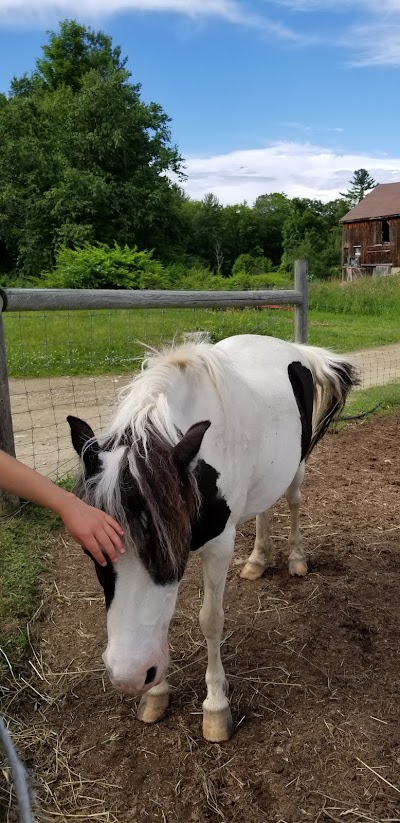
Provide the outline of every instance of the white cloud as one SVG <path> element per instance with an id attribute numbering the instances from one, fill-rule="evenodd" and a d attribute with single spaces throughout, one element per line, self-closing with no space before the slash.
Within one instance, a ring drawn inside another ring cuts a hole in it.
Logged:
<path id="1" fill-rule="evenodd" d="M 186 172 L 188 176 L 184 188 L 192 198 L 200 199 L 211 191 L 225 204 L 235 204 L 246 200 L 251 204 L 260 194 L 282 191 L 289 196 L 316 198 L 326 201 L 337 197 L 340 191 L 345 190 L 355 169 L 366 168 L 378 182 L 400 182 L 400 155 L 396 157 L 343 153 L 308 143 L 280 142 L 262 149 L 232 152 L 228 154 L 203 157 L 190 157 L 186 159 Z"/>
<path id="2" fill-rule="evenodd" d="M 354 66 L 385 66 L 396 67 L 400 66 L 400 0 L 273 0 L 277 6 L 285 7 L 295 12 L 333 12 L 349 14 L 348 24 L 344 27 L 341 20 L 341 31 L 331 31 L 329 39 L 337 46 L 346 48 L 350 55 L 350 63 Z M 315 25 L 315 17 L 312 24 Z"/>
<path id="3" fill-rule="evenodd" d="M 352 46 L 352 54 L 351 61 L 354 66 L 381 66 L 400 67 L 400 13 L 397 20 L 378 21 L 365 25 L 353 26 L 343 41 L 344 45 Z"/>
<path id="4" fill-rule="evenodd" d="M 273 0 L 278 5 L 285 6 L 297 12 L 308 11 L 320 11 L 335 10 L 339 12 L 346 11 L 353 12 L 358 9 L 364 11 L 382 14 L 384 12 L 400 13 L 399 0 L 368 0 Z"/>
<path id="5" fill-rule="evenodd" d="M 71 16 L 97 21 L 122 12 L 159 13 L 171 13 L 192 18 L 205 18 L 210 17 L 223 19 L 233 24 L 255 29 L 261 34 L 272 35 L 284 40 L 295 42 L 302 42 L 304 38 L 293 30 L 276 20 L 252 12 L 239 0 L 0 0 L 0 24 L 25 25 L 40 25 L 56 22 L 62 17 Z"/>

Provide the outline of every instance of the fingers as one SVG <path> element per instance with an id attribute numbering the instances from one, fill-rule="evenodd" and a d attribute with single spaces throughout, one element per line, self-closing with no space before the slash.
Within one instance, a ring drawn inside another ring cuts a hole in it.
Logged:
<path id="1" fill-rule="evenodd" d="M 125 550 L 119 536 L 117 535 L 123 535 L 124 533 L 120 526 L 109 515 L 105 515 L 105 522 L 103 526 L 105 532 L 108 536 L 116 549 L 121 553 L 125 553 Z"/>
<path id="2" fill-rule="evenodd" d="M 96 534 L 96 538 L 97 542 L 101 545 L 103 552 L 110 558 L 113 563 L 117 562 L 118 556 L 113 541 L 117 540 L 116 536 L 111 537 L 112 531 L 110 527 L 105 527 L 100 534 Z M 110 534 L 107 533 L 106 528 L 110 530 Z M 121 543 L 121 553 L 124 551 Z"/>
<path id="3" fill-rule="evenodd" d="M 92 536 L 81 543 L 90 553 L 95 560 L 103 567 L 107 566 L 107 562 L 101 549 L 96 540 L 94 536 Z"/>
<path id="4" fill-rule="evenodd" d="M 105 515 L 106 522 L 113 528 L 114 532 L 115 531 L 121 536 L 125 535 L 123 530 L 120 526 L 110 515 L 106 514 Z"/>
<path id="5" fill-rule="evenodd" d="M 71 535 L 80 545 L 87 549 L 96 561 L 103 566 L 107 565 L 106 555 L 114 564 L 118 558 L 118 553 L 123 554 L 125 551 L 121 539 L 124 534 L 123 530 L 113 518 L 101 510 L 93 507 L 71 495 L 67 499 L 67 504 L 61 514 L 64 524 Z"/>

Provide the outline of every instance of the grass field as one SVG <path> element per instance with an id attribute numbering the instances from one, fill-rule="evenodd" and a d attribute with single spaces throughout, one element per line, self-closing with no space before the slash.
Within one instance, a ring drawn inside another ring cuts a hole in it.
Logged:
<path id="1" fill-rule="evenodd" d="M 400 407 L 400 382 L 393 382 L 385 385 L 355 391 L 351 393 L 343 414 L 345 416 L 362 414 L 376 406 L 377 407 L 373 414 L 385 415 L 389 414 Z"/>
<path id="2" fill-rule="evenodd" d="M 131 371 L 143 350 L 141 343 L 153 346 L 170 341 L 175 335 L 186 331 L 205 330 L 210 332 L 214 341 L 233 334 L 261 333 L 293 340 L 294 326 L 293 310 L 197 310 L 183 309 L 179 310 L 150 310 L 47 313 L 25 313 L 21 315 L 5 315 L 5 324 L 9 375 L 13 377 L 38 377 L 62 375 L 81 375 Z M 399 315 L 377 316 L 341 314 L 312 309 L 309 318 L 309 344 L 331 347 L 338 351 L 351 351 L 399 342 Z"/>

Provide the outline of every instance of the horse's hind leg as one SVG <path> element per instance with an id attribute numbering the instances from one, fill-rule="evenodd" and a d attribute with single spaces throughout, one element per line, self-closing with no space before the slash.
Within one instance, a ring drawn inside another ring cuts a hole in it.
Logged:
<path id="1" fill-rule="evenodd" d="M 305 467 L 304 461 L 302 462 L 294 478 L 285 495 L 289 506 L 291 518 L 289 541 L 289 574 L 293 576 L 305 576 L 307 573 L 307 564 L 306 557 L 301 545 L 301 539 L 299 525 L 299 516 L 302 497 L 301 492 L 301 485 L 304 479 Z"/>
<path id="2" fill-rule="evenodd" d="M 256 517 L 256 536 L 254 548 L 248 560 L 242 570 L 240 576 L 249 580 L 255 580 L 261 577 L 268 566 L 272 565 L 273 555 L 273 548 L 271 539 L 270 522 L 270 514 L 268 510 Z"/>
<path id="3" fill-rule="evenodd" d="M 155 686 L 142 696 L 137 712 L 138 719 L 146 723 L 154 723 L 159 721 L 164 715 L 169 703 L 169 686 L 167 680 L 165 679 Z"/>

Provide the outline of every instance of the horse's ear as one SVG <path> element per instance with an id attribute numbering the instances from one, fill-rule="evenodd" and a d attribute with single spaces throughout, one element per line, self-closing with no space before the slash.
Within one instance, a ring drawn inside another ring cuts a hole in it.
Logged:
<path id="1" fill-rule="evenodd" d="M 173 450 L 173 457 L 178 468 L 187 468 L 192 460 L 195 458 L 199 450 L 205 433 L 212 423 L 209 421 L 202 421 L 191 426 Z"/>
<path id="2" fill-rule="evenodd" d="M 83 459 L 87 476 L 90 476 L 96 473 L 100 467 L 99 455 L 100 447 L 90 426 L 84 421 L 79 418 L 70 415 L 66 418 L 71 430 L 71 438 L 73 446 L 79 456 Z"/>

